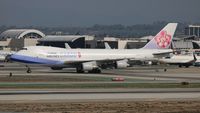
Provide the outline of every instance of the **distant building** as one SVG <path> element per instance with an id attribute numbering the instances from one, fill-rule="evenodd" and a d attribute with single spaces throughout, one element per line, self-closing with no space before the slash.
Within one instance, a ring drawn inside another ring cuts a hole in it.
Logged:
<path id="1" fill-rule="evenodd" d="M 66 43 L 72 48 L 86 48 L 87 45 L 87 47 L 87 48 L 91 48 L 91 45 L 94 43 L 89 43 L 89 41 L 86 45 L 86 42 L 85 40 L 92 41 L 94 40 L 94 37 L 93 36 L 83 35 L 49 35 L 45 36 L 46 37 L 40 39 L 39 41 L 38 39 L 38 44 L 36 45 L 49 46 L 56 47 L 65 48 L 65 43 Z"/>
<path id="2" fill-rule="evenodd" d="M 111 48 L 116 49 L 129 49 L 142 48 L 147 42 L 147 40 L 135 38 L 123 38 L 123 39 L 112 37 L 105 37 L 104 39 L 100 40 L 97 41 L 97 48 L 105 48 L 105 47 L 104 43 L 107 42 Z"/>
<path id="3" fill-rule="evenodd" d="M 193 36 L 200 37 L 200 25 L 189 25 L 189 26 L 185 28 L 185 35 Z"/>
<path id="4" fill-rule="evenodd" d="M 10 29 L 5 31 L 0 34 L 0 50 L 15 51 L 19 50 L 25 46 L 35 46 L 37 44 L 37 40 L 45 36 L 45 34 L 38 30 L 32 29 Z"/>
<path id="5" fill-rule="evenodd" d="M 181 40 L 179 41 L 173 41 L 172 44 L 173 47 L 171 48 L 176 49 L 193 49 L 194 48 L 193 45 L 192 41 L 187 41 Z"/>
<path id="6" fill-rule="evenodd" d="M 46 35 L 40 31 L 33 29 L 13 29 L 5 31 L 4 32 L 0 34 L 0 50 L 4 50 L 11 51 L 9 50 L 16 51 L 17 51 L 26 46 L 34 46 L 38 45 L 47 46 L 58 47 L 65 48 L 67 42 L 71 48 L 105 48 L 105 42 L 107 42 L 112 49 L 127 49 L 142 48 L 147 42 L 151 40 L 154 36 L 148 36 L 140 38 L 119 38 L 113 37 L 95 38 L 94 36 L 86 35 Z M 188 28 L 188 32 L 191 36 L 186 35 L 173 38 L 173 42 L 172 47 L 175 49 L 200 49 L 200 44 L 199 40 L 200 38 L 195 37 L 200 35 L 200 31 L 199 33 L 200 26 L 191 26 L 191 24 Z"/>

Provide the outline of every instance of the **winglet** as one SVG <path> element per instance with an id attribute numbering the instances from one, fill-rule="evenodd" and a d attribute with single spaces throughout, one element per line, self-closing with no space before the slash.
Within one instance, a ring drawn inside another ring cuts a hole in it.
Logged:
<path id="1" fill-rule="evenodd" d="M 175 31 L 177 27 L 177 23 L 168 23 L 158 34 L 143 47 L 143 49 L 168 49 L 170 46 L 172 42 L 172 39 L 174 36 Z"/>

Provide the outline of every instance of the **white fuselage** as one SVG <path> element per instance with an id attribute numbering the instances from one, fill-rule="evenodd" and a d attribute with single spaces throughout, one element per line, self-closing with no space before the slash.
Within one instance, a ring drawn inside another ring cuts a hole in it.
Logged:
<path id="1" fill-rule="evenodd" d="M 115 60 L 126 59 L 144 60 L 148 60 L 155 59 L 154 55 L 153 54 L 166 52 L 170 52 L 173 50 L 169 49 L 68 49 L 52 47 L 36 46 L 31 46 L 33 47 L 28 47 L 24 50 L 22 50 L 13 55 L 12 54 L 12 59 L 24 62 L 31 63 L 50 64 L 66 64 L 68 63 L 84 61 L 84 62 L 91 61 Z"/>

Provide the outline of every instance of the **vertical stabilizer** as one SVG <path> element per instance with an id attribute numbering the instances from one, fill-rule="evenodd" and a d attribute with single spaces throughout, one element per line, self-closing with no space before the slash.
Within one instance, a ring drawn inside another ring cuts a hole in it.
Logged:
<path id="1" fill-rule="evenodd" d="M 71 48 L 68 43 L 65 43 L 65 48 L 67 49 L 71 49 Z"/>
<path id="2" fill-rule="evenodd" d="M 143 49 L 168 49 L 170 46 L 172 42 L 172 39 L 174 36 L 175 31 L 177 27 L 177 23 L 170 23 L 166 25 L 158 34 L 143 47 Z"/>
<path id="3" fill-rule="evenodd" d="M 105 44 L 105 49 L 113 49 L 109 46 L 108 42 L 103 43 Z"/>

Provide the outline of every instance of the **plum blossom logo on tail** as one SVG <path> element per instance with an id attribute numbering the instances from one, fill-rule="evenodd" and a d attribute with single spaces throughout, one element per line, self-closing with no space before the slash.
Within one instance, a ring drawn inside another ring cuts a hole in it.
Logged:
<path id="1" fill-rule="evenodd" d="M 167 31 L 161 31 L 155 38 L 155 40 L 157 44 L 160 48 L 165 48 L 169 46 L 170 45 L 171 37 L 172 39 L 171 35 L 167 34 Z"/>

